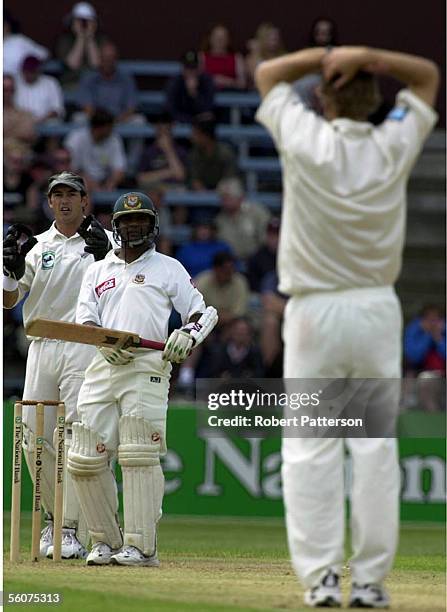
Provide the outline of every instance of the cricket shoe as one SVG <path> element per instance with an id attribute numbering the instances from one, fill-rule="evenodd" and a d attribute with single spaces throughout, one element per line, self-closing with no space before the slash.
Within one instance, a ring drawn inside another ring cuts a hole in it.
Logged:
<path id="1" fill-rule="evenodd" d="M 93 545 L 92 549 L 88 555 L 85 563 L 89 566 L 100 565 L 109 565 L 111 562 L 111 558 L 113 553 L 113 549 L 110 546 L 103 542 L 97 542 Z"/>
<path id="2" fill-rule="evenodd" d="M 49 521 L 45 528 L 41 531 L 40 542 L 40 556 L 45 557 L 47 554 L 49 549 L 53 544 L 53 523 Z"/>
<path id="3" fill-rule="evenodd" d="M 146 556 L 136 547 L 127 545 L 122 547 L 118 552 L 112 555 L 111 559 L 111 563 L 119 565 L 134 566 L 159 567 L 160 564 L 158 559 L 157 552 L 150 556 Z"/>
<path id="4" fill-rule="evenodd" d="M 369 584 L 361 586 L 353 583 L 350 599 L 349 608 L 388 608 L 390 605 L 390 599 L 386 591 L 380 585 L 374 584 Z"/>
<path id="5" fill-rule="evenodd" d="M 87 551 L 78 540 L 76 536 L 76 530 L 71 528 L 64 528 L 62 531 L 62 538 L 61 555 L 62 559 L 85 559 L 87 555 Z M 46 556 L 49 558 L 53 558 L 54 547 L 52 542 L 51 546 L 49 546 Z"/>
<path id="6" fill-rule="evenodd" d="M 318 585 L 306 591 L 304 597 L 305 604 L 310 607 L 324 607 L 331 608 L 341 607 L 342 600 L 340 587 L 339 584 L 339 576 L 331 570 L 329 570 Z"/>

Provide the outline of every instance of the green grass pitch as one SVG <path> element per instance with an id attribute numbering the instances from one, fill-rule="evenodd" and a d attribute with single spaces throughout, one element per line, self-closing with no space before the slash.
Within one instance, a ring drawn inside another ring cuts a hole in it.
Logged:
<path id="1" fill-rule="evenodd" d="M 159 525 L 159 544 L 160 568 L 86 567 L 82 561 L 68 561 L 59 566 L 48 560 L 33 564 L 29 561 L 30 547 L 30 515 L 22 516 L 22 562 L 11 566 L 8 555 L 9 535 L 9 514 L 5 514 L 4 598 L 9 592 L 30 593 L 62 592 L 63 603 L 59 606 L 15 604 L 17 608 L 40 609 L 52 607 L 57 610 L 82 612 L 113 611 L 196 612 L 265 610 L 302 610 L 302 592 L 289 563 L 284 525 L 280 519 L 237 519 L 165 516 Z M 439 612 L 445 610 L 445 532 L 439 525 L 402 525 L 399 551 L 394 568 L 387 582 L 394 610 L 418 612 Z M 346 598 L 349 591 L 349 568 L 344 568 L 343 589 Z"/>

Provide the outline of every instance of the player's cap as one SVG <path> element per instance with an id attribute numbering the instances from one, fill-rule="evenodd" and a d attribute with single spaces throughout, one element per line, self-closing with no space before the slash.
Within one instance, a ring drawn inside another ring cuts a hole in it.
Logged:
<path id="1" fill-rule="evenodd" d="M 94 8 L 90 3 L 86 2 L 79 2 L 74 5 L 71 15 L 74 18 L 79 19 L 90 20 L 94 20 L 98 17 Z"/>
<path id="2" fill-rule="evenodd" d="M 147 195 L 141 192 L 129 192 L 119 197 L 114 206 L 112 218 L 114 222 L 120 216 L 132 213 L 145 213 L 153 216 L 158 217 L 157 211 L 153 202 Z"/>
<path id="3" fill-rule="evenodd" d="M 86 194 L 86 187 L 83 178 L 80 176 L 71 172 L 65 171 L 64 172 L 51 176 L 49 180 L 48 186 L 47 195 L 50 195 L 51 191 L 58 185 L 65 185 L 71 187 L 82 194 Z"/>

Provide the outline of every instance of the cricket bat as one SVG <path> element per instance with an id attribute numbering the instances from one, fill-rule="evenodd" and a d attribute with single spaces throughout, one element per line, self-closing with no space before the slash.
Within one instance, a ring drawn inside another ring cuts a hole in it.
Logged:
<path id="1" fill-rule="evenodd" d="M 126 349 L 131 347 L 158 350 L 164 350 L 165 344 L 161 342 L 154 341 L 142 338 L 133 332 L 130 332 L 61 321 L 57 321 L 41 318 L 36 318 L 29 323 L 25 330 L 27 335 L 60 340 L 70 342 L 114 348 L 116 344 L 125 338 L 128 338 L 126 344 L 120 348 Z"/>

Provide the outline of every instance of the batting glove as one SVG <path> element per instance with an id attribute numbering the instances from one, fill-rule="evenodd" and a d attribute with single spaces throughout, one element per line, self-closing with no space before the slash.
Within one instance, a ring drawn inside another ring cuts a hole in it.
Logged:
<path id="1" fill-rule="evenodd" d="M 184 328 L 173 330 L 169 337 L 162 355 L 162 359 L 176 363 L 182 363 L 190 355 L 194 345 L 194 341 L 189 332 Z"/>
<path id="2" fill-rule="evenodd" d="M 218 317 L 216 309 L 210 305 L 200 317 L 197 322 L 192 322 L 187 324 L 181 328 L 173 331 L 169 337 L 162 355 L 162 359 L 177 363 L 183 363 L 191 353 L 193 348 L 204 340 L 212 330 L 218 321 Z"/>
<path id="3" fill-rule="evenodd" d="M 86 253 L 93 254 L 95 261 L 102 260 L 107 254 L 112 247 L 112 246 L 104 229 L 100 223 L 91 215 L 88 215 L 83 221 L 77 231 L 79 235 L 83 238 L 86 244 L 84 250 Z"/>
<path id="4" fill-rule="evenodd" d="M 21 279 L 25 272 L 25 256 L 33 247 L 37 242 L 29 228 L 22 224 L 18 223 L 10 226 L 5 237 L 3 247 L 3 272 L 4 276 L 11 278 L 17 281 Z M 20 242 L 22 235 L 27 237 L 27 241 Z"/>
<path id="5" fill-rule="evenodd" d="M 112 365 L 117 366 L 123 365 L 127 365 L 135 359 L 133 352 L 123 349 L 115 349 L 104 347 L 97 347 L 99 351 L 105 360 Z"/>

